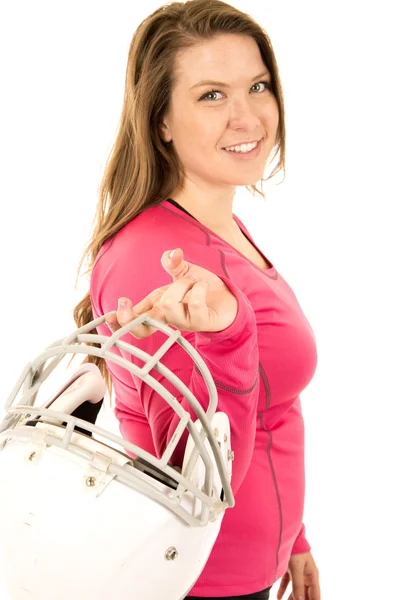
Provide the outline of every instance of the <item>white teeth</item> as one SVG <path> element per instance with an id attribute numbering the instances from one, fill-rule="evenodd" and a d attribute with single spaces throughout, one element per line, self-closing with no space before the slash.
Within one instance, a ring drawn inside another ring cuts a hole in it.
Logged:
<path id="1" fill-rule="evenodd" d="M 235 146 L 230 147 L 226 147 L 225 150 L 230 151 L 240 152 L 244 152 L 245 153 L 250 151 L 256 147 L 258 143 L 259 142 L 255 142 L 251 144 L 243 144 Z"/>

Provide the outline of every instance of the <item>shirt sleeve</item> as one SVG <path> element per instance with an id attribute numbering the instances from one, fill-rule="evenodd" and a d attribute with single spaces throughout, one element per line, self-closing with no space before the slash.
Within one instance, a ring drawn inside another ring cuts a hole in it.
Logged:
<path id="1" fill-rule="evenodd" d="M 231 445 L 234 454 L 231 485 L 234 495 L 239 488 L 249 467 L 254 447 L 259 386 L 259 359 L 256 321 L 253 309 L 246 295 L 228 278 L 220 277 L 238 300 L 238 311 L 234 322 L 221 332 L 181 332 L 183 336 L 195 347 L 206 364 L 216 385 L 218 397 L 217 411 L 224 411 L 230 419 Z M 122 374 L 112 361 L 107 361 L 107 367 L 121 388 L 121 376 L 125 377 L 123 404 L 116 392 L 116 417 L 123 420 L 123 426 L 119 428 L 124 438 L 134 443 L 142 428 L 149 424 L 156 456 L 160 458 L 171 439 L 179 422 L 180 418 L 163 397 L 139 377 L 126 372 Z M 149 270 L 145 270 L 146 283 L 139 277 L 130 277 L 126 271 L 114 264 L 113 268 L 107 270 L 107 276 L 101 282 L 94 278 L 91 284 L 92 303 L 97 314 L 104 314 L 117 308 L 117 299 L 122 296 L 130 298 L 135 305 L 154 289 L 165 284 Z M 162 357 L 161 362 L 183 381 L 206 411 L 209 403 L 209 393 L 203 377 L 190 356 L 179 344 L 175 343 Z M 153 356 L 167 337 L 158 330 L 147 338 L 137 339 L 128 334 L 120 338 Z M 194 421 L 197 417 L 190 404 L 167 378 L 161 375 L 155 368 L 149 373 L 166 388 L 190 414 Z M 181 466 L 188 435 L 187 429 L 182 436 L 170 460 L 172 464 Z M 139 367 L 143 366 L 143 361 L 122 350 L 115 350 Z M 102 334 L 106 333 L 103 325 Z"/>
<path id="2" fill-rule="evenodd" d="M 300 531 L 294 543 L 291 553 L 291 555 L 309 552 L 311 550 L 311 546 L 310 545 L 306 539 L 305 534 L 305 529 L 304 522 L 301 527 Z"/>

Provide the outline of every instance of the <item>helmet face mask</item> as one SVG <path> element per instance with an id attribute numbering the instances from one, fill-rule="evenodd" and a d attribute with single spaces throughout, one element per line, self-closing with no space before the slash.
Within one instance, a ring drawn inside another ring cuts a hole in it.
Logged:
<path id="1" fill-rule="evenodd" d="M 25 598 L 28 590 L 31 598 L 45 600 L 77 597 L 100 600 L 116 597 L 122 600 L 138 597 L 142 600 L 179 600 L 189 591 L 203 569 L 217 537 L 226 508 L 235 505 L 230 485 L 232 459 L 229 420 L 225 413 L 217 412 L 217 391 L 209 370 L 199 354 L 179 332 L 143 314 L 110 336 L 89 333 L 106 321 L 107 314 L 52 344 L 24 369 L 6 403 L 6 416 L 0 424 L 0 477 L 7 494 L 0 494 L 0 540 L 6 559 L 6 580 L 13 599 Z M 98 356 L 118 364 L 142 379 L 164 398 L 181 418 L 161 458 L 157 458 L 138 446 L 96 425 L 96 419 L 106 391 L 105 383 L 97 367 L 91 363 L 85 363 L 41 406 L 35 405 L 40 387 L 67 354 L 81 354 Z M 162 364 L 162 357 L 175 342 L 190 355 L 204 379 L 210 396 L 209 405 L 205 411 L 184 383 Z M 153 356 L 120 339 L 135 326 L 144 322 L 163 332 L 168 338 Z M 187 399 L 197 418 L 195 422 L 174 396 L 149 373 L 154 367 Z M 170 459 L 185 430 L 189 431 L 181 470 L 170 464 Z M 118 349 L 141 359 L 145 364 L 140 368 L 113 350 Z"/>

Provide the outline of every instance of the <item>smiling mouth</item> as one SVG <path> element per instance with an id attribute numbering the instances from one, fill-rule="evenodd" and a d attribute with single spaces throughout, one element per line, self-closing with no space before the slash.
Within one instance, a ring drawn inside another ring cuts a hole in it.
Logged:
<path id="1" fill-rule="evenodd" d="M 231 145 L 230 148 L 234 148 L 237 146 L 245 145 L 249 144 L 253 144 L 255 142 L 244 142 L 240 144 Z M 256 145 L 253 149 L 253 150 L 256 149 L 259 144 L 262 140 L 264 138 L 261 138 L 261 139 L 257 141 Z M 233 150 L 228 150 L 226 149 L 230 147 L 222 147 L 223 150 L 231 151 Z"/>
<path id="2" fill-rule="evenodd" d="M 239 153 L 245 154 L 253 152 L 257 149 L 261 142 L 262 142 L 263 138 L 259 139 L 256 144 L 252 150 L 243 152 L 238 151 L 234 150 L 227 150 L 228 147 L 222 148 L 224 150 L 228 152 L 231 152 L 241 154 Z M 243 144 L 238 144 L 236 146 L 240 146 Z M 232 147 L 230 148 L 235 148 L 235 146 L 230 146 Z M 247 144 L 251 143 L 252 142 L 248 142 Z"/>

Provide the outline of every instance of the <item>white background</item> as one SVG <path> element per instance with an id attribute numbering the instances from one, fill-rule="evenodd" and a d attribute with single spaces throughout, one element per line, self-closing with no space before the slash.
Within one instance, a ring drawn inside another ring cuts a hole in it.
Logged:
<path id="1" fill-rule="evenodd" d="M 230 3 L 255 17 L 270 35 L 277 57 L 285 94 L 287 138 L 287 178 L 280 186 L 281 176 L 268 184 L 266 203 L 239 187 L 234 208 L 263 250 L 292 287 L 314 331 L 317 340 L 318 364 L 315 376 L 301 396 L 306 429 L 306 468 L 307 484 L 304 523 L 319 571 L 323 600 L 345 600 L 398 598 L 399 476 L 398 406 L 399 402 L 399 181 L 399 49 L 395 2 L 259 2 L 247 0 Z M 101 175 L 115 134 L 122 105 L 127 55 L 133 32 L 141 20 L 161 4 L 153 1 L 139 3 L 126 0 L 49 2 L 2 2 L 0 16 L 1 101 L 0 119 L 1 211 L 1 395 L 3 404 L 24 365 L 51 342 L 75 329 L 71 310 L 86 290 L 87 281 L 74 291 L 77 263 L 89 236 Z M 111 409 L 104 409 L 99 423 L 118 431 Z M 278 584 L 274 586 L 270 599 L 275 598 Z"/>

